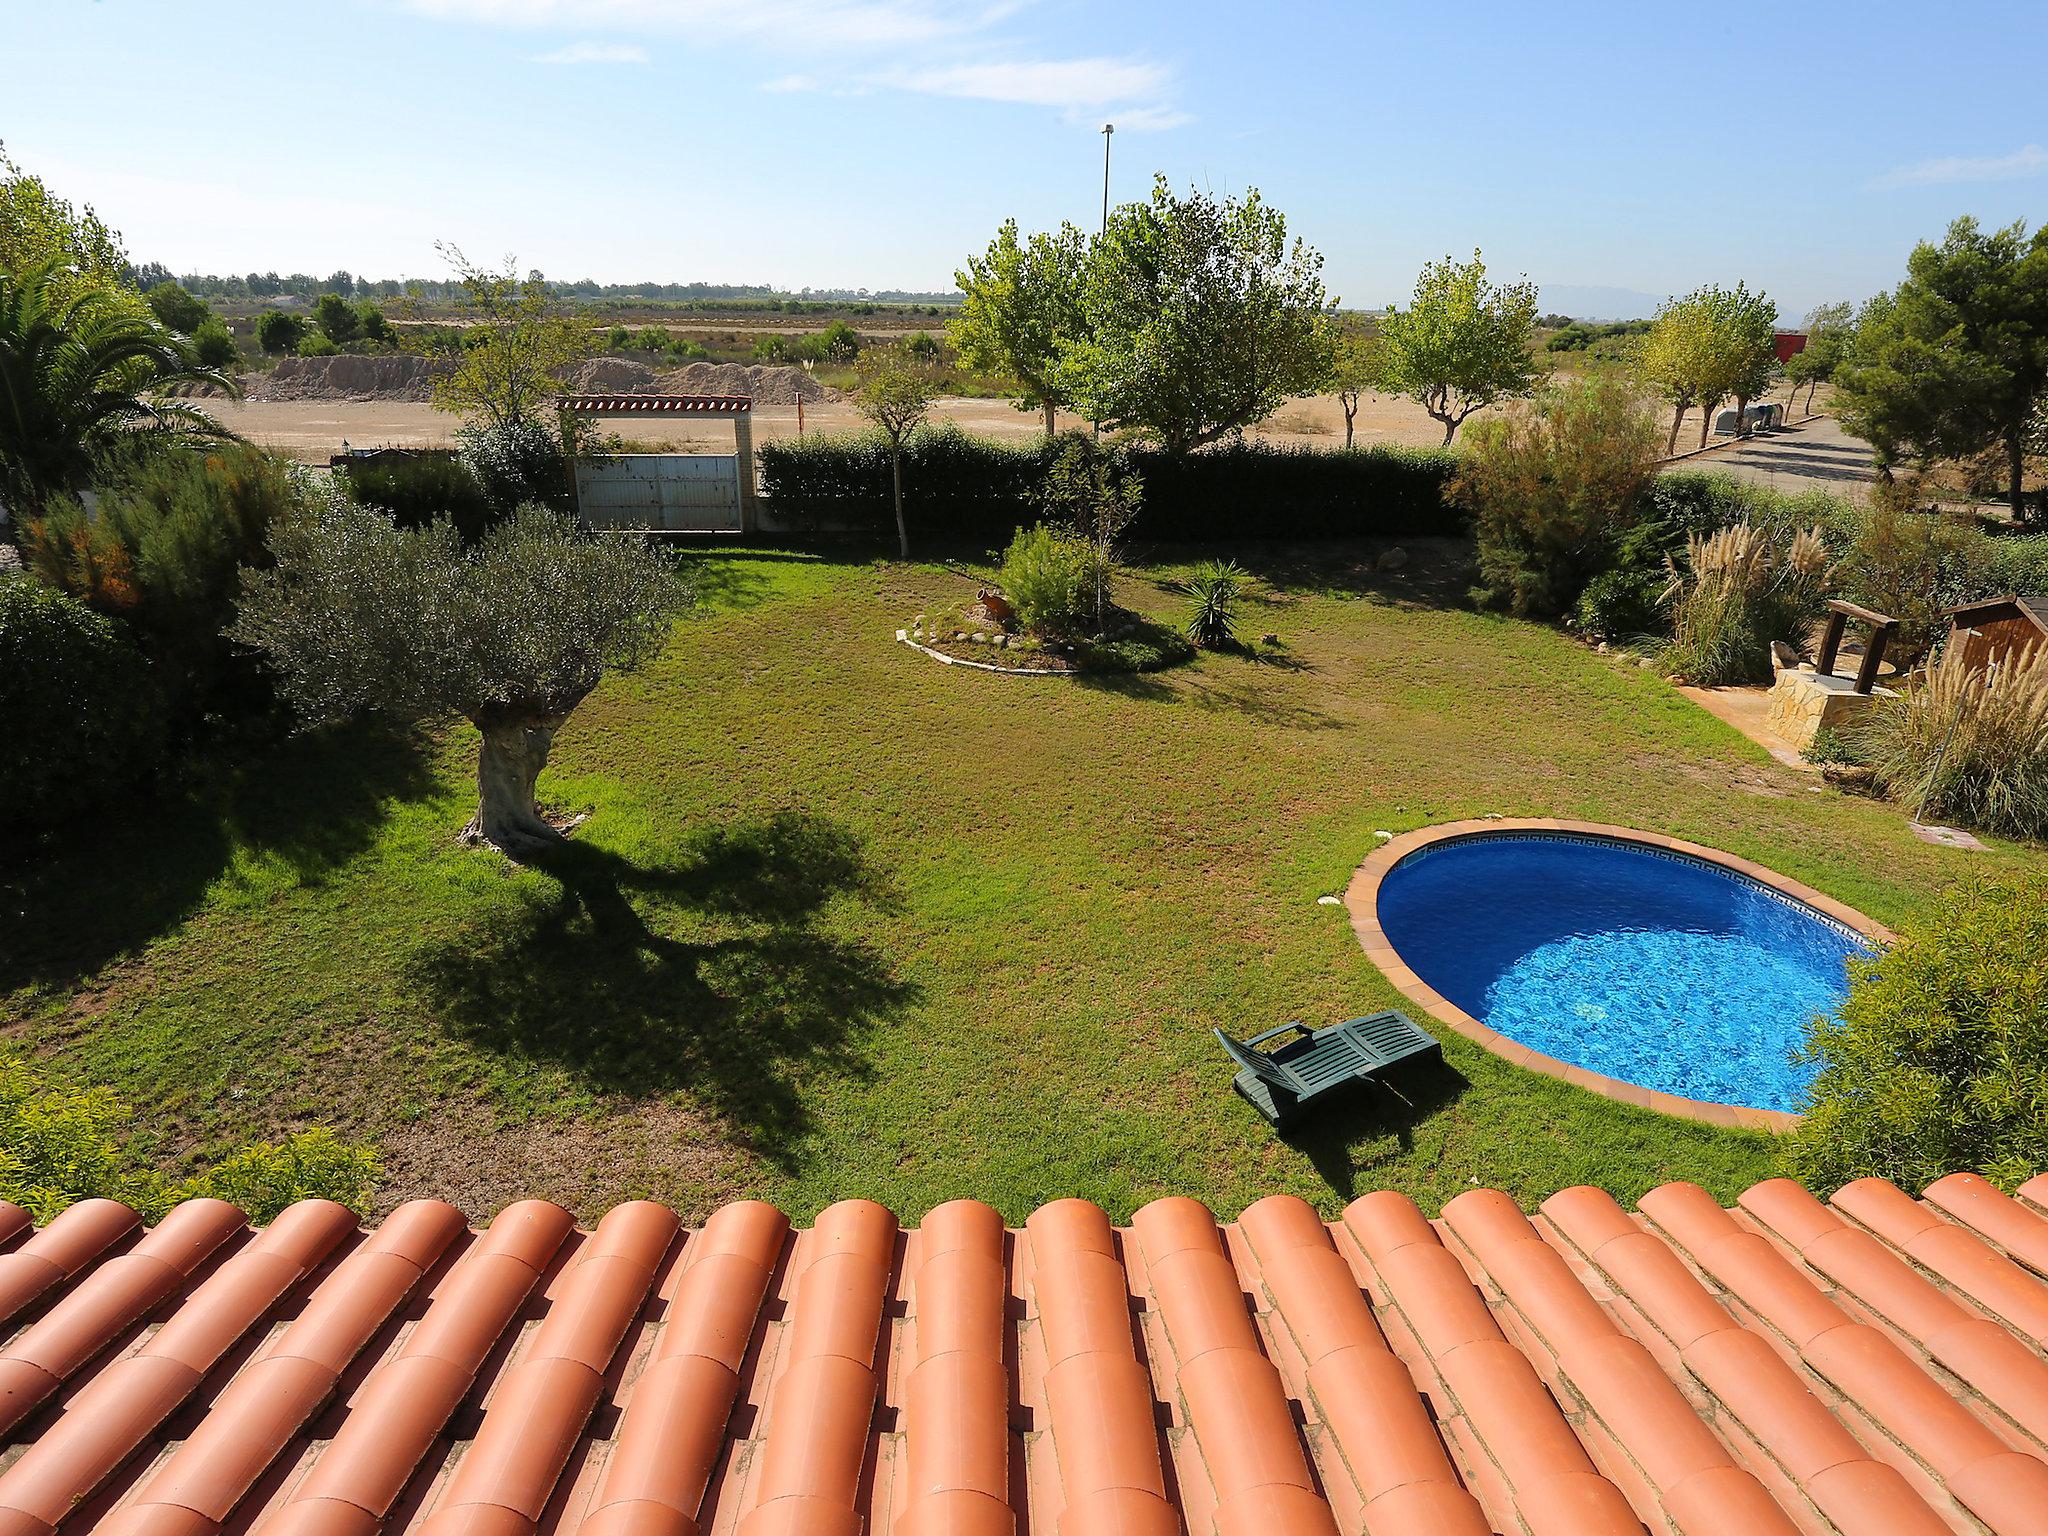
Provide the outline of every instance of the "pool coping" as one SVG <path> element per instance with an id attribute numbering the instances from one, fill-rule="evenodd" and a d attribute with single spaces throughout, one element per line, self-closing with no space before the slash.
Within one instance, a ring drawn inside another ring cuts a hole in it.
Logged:
<path id="1" fill-rule="evenodd" d="M 1380 847 L 1357 867 L 1343 897 L 1352 926 L 1367 955 L 1407 999 L 1423 1009 L 1431 1018 L 1514 1065 L 1573 1084 L 1616 1101 L 1722 1127 L 1785 1133 L 1797 1127 L 1802 1117 L 1795 1113 L 1691 1099 L 1610 1077 L 1548 1056 L 1497 1032 L 1434 991 L 1402 960 L 1377 919 L 1379 887 L 1395 865 L 1428 846 L 1503 833 L 1547 832 L 1640 845 L 1689 856 L 1745 876 L 1777 892 L 1809 906 L 1882 946 L 1897 941 L 1891 930 L 1835 899 L 1735 854 L 1659 834 L 1620 826 L 1545 818 L 1490 818 L 1437 824 L 1398 835 Z"/>

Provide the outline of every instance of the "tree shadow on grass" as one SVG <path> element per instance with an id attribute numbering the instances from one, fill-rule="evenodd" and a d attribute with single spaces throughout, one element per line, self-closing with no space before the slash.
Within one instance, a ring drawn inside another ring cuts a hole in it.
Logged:
<path id="1" fill-rule="evenodd" d="M 1309 1158 L 1319 1175 L 1338 1198 L 1347 1202 L 1361 1193 L 1359 1179 L 1381 1163 L 1409 1158 L 1413 1151 L 1413 1128 L 1418 1122 L 1456 1102 L 1470 1081 L 1438 1055 L 1424 1061 L 1408 1063 L 1389 1080 L 1364 1086 L 1287 1133 L 1282 1139 Z M 1356 1157 L 1353 1148 L 1391 1138 L 1396 1146 L 1383 1156 Z"/>
<path id="2" fill-rule="evenodd" d="M 887 906 L 892 900 L 852 833 L 824 818 L 785 813 L 708 832 L 694 840 L 673 863 L 652 868 L 585 844 L 571 842 L 532 861 L 557 887 L 532 897 L 502 933 L 427 949 L 410 968 L 446 1028 L 491 1054 L 550 1062 L 602 1093 L 638 1096 L 686 1089 L 762 1156 L 788 1167 L 812 1123 L 801 1090 L 807 1076 L 863 1074 L 862 1038 L 870 1028 L 917 1002 L 918 988 L 896 978 L 879 950 L 823 931 L 826 904 L 843 895 Z M 692 937 L 664 931 L 679 916 Z"/>
<path id="3" fill-rule="evenodd" d="M 371 845 L 396 803 L 428 795 L 434 787 L 431 740 L 419 733 L 370 724 L 341 727 L 297 735 L 266 745 L 229 744 L 176 765 L 177 778 L 106 812 L 51 831 L 37 847 L 0 847 L 0 994 L 25 986 L 63 987 L 74 984 L 168 931 L 196 911 L 207 891 L 237 857 L 279 861 L 296 883 L 317 886 Z"/>

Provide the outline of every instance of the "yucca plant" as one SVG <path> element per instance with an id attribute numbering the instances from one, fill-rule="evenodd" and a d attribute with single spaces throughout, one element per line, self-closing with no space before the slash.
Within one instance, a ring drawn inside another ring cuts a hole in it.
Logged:
<path id="1" fill-rule="evenodd" d="M 1246 573 L 1233 560 L 1209 560 L 1198 565 L 1180 585 L 1193 604 L 1186 627 L 1187 637 L 1204 648 L 1218 649 L 1235 643 L 1235 605 L 1241 594 Z"/>
<path id="2" fill-rule="evenodd" d="M 1945 652 L 1922 673 L 1917 684 L 1892 697 L 1880 698 L 1857 734 L 1878 785 L 1919 813 L 2020 837 L 2048 837 L 2048 648 L 2037 648 L 2024 659 L 1983 670 L 1969 666 L 1958 647 Z"/>
<path id="3" fill-rule="evenodd" d="M 1664 654 L 1670 668 L 1695 683 L 1709 686 L 1765 680 L 1770 676 L 1770 644 L 1775 639 L 1797 640 L 1819 611 L 1827 583 L 1829 560 L 1819 529 L 1800 530 L 1787 540 L 1755 525 L 1743 522 L 1689 537 L 1684 569 L 1673 563 L 1663 601 L 1672 609 L 1675 638 Z"/>
<path id="4" fill-rule="evenodd" d="M 18 510 L 38 511 L 52 495 L 81 487 L 94 458 L 126 431 L 137 426 L 223 435 L 219 424 L 189 400 L 162 398 L 174 386 L 204 386 L 232 396 L 240 393 L 232 378 L 199 362 L 190 342 L 162 325 L 144 308 L 128 307 L 103 288 L 81 287 L 67 298 L 61 296 L 70 269 L 54 261 L 17 275 L 0 268 L 0 498 Z"/>

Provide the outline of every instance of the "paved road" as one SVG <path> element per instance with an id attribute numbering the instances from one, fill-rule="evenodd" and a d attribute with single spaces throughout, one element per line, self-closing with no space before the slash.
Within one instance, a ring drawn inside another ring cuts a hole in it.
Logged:
<path id="1" fill-rule="evenodd" d="M 1876 478 L 1867 443 L 1846 433 L 1833 418 L 1823 418 L 1764 435 L 1674 463 L 1669 469 L 1722 471 L 1760 482 L 1789 493 L 1816 488 L 1861 499 Z"/>

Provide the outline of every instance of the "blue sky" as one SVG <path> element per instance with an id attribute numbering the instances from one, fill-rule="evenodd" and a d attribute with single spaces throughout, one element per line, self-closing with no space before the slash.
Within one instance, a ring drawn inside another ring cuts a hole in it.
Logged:
<path id="1" fill-rule="evenodd" d="M 1630 3 L 1218 3 L 1201 0 L 370 0 L 320 5 L 147 0 L 0 0 L 13 65 L 0 104 L 0 136 L 12 154 L 123 229 L 132 255 L 184 269 L 437 274 L 436 239 L 564 276 L 939 289 L 1007 214 L 1030 227 L 1099 217 L 1102 121 L 1117 121 L 1113 196 L 1141 196 L 1155 171 L 1225 192 L 1256 184 L 1326 256 L 1330 288 L 1352 306 L 1401 298 L 1423 260 L 1480 246 L 1495 274 L 1533 276 L 1555 299 L 1601 286 L 1659 295 L 1738 276 L 1773 293 L 1787 314 L 1893 283 L 1912 244 L 1966 211 L 1995 223 L 2048 218 L 2048 125 L 2038 111 L 2048 3 L 1694 5 Z"/>

